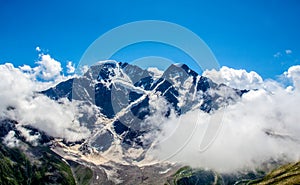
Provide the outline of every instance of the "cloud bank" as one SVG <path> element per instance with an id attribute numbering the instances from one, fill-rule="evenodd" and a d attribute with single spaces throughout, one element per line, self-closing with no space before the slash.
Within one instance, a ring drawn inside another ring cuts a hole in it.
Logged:
<path id="1" fill-rule="evenodd" d="M 155 133 L 150 133 L 146 136 L 148 141 L 155 137 L 155 146 L 148 152 L 147 156 L 153 156 L 157 159 L 183 163 L 195 167 L 206 167 L 220 171 L 229 172 L 246 168 L 256 168 L 264 162 L 273 159 L 280 159 L 291 161 L 300 160 L 300 115 L 298 110 L 300 99 L 300 66 L 292 66 L 282 76 L 293 84 L 287 88 L 278 82 L 269 80 L 264 80 L 255 72 L 250 72 L 223 67 L 218 71 L 205 71 L 203 75 L 207 76 L 217 83 L 223 83 L 234 88 L 245 89 L 251 89 L 251 91 L 245 94 L 234 104 L 210 114 L 197 110 L 190 111 L 180 117 L 173 114 L 168 118 L 162 118 L 168 107 L 165 101 L 159 98 L 151 103 L 151 107 L 159 112 L 145 120 L 145 126 L 155 123 Z M 80 122 L 80 117 L 84 111 L 90 114 L 98 114 L 92 107 L 83 105 L 76 101 L 70 102 L 63 98 L 59 102 L 54 101 L 43 95 L 36 93 L 71 77 L 63 75 L 63 69 L 60 63 L 49 55 L 40 54 L 39 59 L 34 67 L 26 65 L 15 67 L 9 63 L 0 65 L 0 79 L 4 79 L 0 85 L 0 118 L 8 118 L 16 120 L 22 125 L 31 125 L 55 137 L 64 138 L 69 141 L 74 141 L 89 137 L 91 133 L 87 127 L 89 123 Z M 214 117 L 222 117 L 221 128 L 218 132 L 217 137 L 207 150 L 200 152 L 200 146 L 206 131 Z M 17 146 L 18 142 L 14 136 L 15 133 L 11 132 L 3 139 L 8 146 Z M 19 129 L 27 138 L 28 142 L 33 140 L 32 136 L 26 136 L 27 130 Z M 73 72 L 73 65 L 70 61 L 66 67 L 69 72 Z"/>
<path id="2" fill-rule="evenodd" d="M 253 72 L 248 73 L 243 70 L 234 70 L 223 66 L 220 71 L 206 71 L 205 74 L 217 82 L 226 84 L 238 88 L 252 88 L 265 87 L 258 90 L 253 90 L 243 95 L 239 101 L 221 110 L 216 111 L 212 114 L 207 114 L 199 110 L 191 111 L 180 117 L 172 117 L 163 124 L 162 131 L 156 142 L 158 143 L 149 151 L 149 155 L 155 156 L 157 159 L 178 162 L 195 167 L 201 167 L 214 169 L 221 172 L 231 172 L 247 168 L 254 169 L 261 166 L 261 164 L 270 160 L 278 160 L 295 161 L 300 160 L 300 126 L 299 122 L 300 118 L 299 109 L 300 95 L 299 90 L 300 66 L 293 66 L 285 73 L 285 77 L 290 79 L 294 82 L 292 88 L 285 89 L 280 83 L 268 80 L 263 81 L 257 73 Z M 220 130 L 215 130 L 218 134 L 206 151 L 200 151 L 200 145 L 207 129 L 214 119 L 214 117 L 222 116 Z"/>
<path id="3" fill-rule="evenodd" d="M 14 67 L 13 64 L 7 63 L 0 66 L 0 79 L 3 79 L 0 84 L 1 91 L 0 92 L 0 118 L 3 119 L 7 118 L 17 120 L 22 125 L 30 125 L 44 131 L 50 135 L 56 137 L 64 138 L 69 141 L 79 140 L 89 136 L 90 132 L 86 127 L 82 126 L 83 123 L 79 123 L 78 118 L 79 113 L 76 105 L 79 102 L 70 102 L 67 100 L 62 100 L 59 102 L 54 101 L 45 96 L 38 93 L 39 91 L 44 90 L 58 83 L 71 77 L 72 76 L 64 76 L 62 73 L 61 63 L 52 58 L 50 55 L 41 54 L 36 66 L 32 67 L 25 65 L 18 68 Z"/>

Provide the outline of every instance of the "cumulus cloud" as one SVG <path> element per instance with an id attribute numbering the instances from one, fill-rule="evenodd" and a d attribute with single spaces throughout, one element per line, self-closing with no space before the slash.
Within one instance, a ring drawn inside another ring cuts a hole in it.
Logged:
<path id="1" fill-rule="evenodd" d="M 70 74 L 74 73 L 75 71 L 75 64 L 72 63 L 72 61 L 68 61 L 66 66 L 67 68 L 67 73 Z"/>
<path id="2" fill-rule="evenodd" d="M 36 66 L 32 68 L 26 65 L 18 68 L 14 67 L 13 64 L 7 63 L 0 66 L 0 79 L 3 79 L 0 85 L 1 90 L 0 93 L 0 118 L 7 118 L 17 120 L 22 125 L 30 125 L 44 131 L 50 135 L 56 137 L 64 138 L 69 141 L 73 141 L 88 137 L 91 132 L 85 127 L 78 120 L 79 110 L 77 109 L 80 102 L 70 102 L 67 100 L 60 100 L 60 102 L 54 101 L 43 95 L 38 93 L 39 91 L 44 90 L 56 84 L 62 80 L 65 80 L 71 77 L 64 77 L 61 73 L 61 64 L 50 57 L 50 55 L 42 55 Z M 51 81 L 43 81 L 47 79 L 54 79 Z M 13 109 L 8 109 L 8 107 L 13 107 Z M 43 80 L 39 80 L 40 76 Z"/>
<path id="3" fill-rule="evenodd" d="M 50 80 L 54 79 L 60 75 L 62 71 L 61 63 L 52 58 L 51 57 L 49 54 L 42 54 L 39 61 L 37 61 L 38 67 L 34 68 L 35 73 L 37 73 L 39 77 L 43 79 L 44 80 Z"/>
<path id="4" fill-rule="evenodd" d="M 54 81 L 59 79 L 63 76 L 62 71 L 61 63 L 58 61 L 54 59 L 48 54 L 39 54 L 39 60 L 35 63 L 38 65 L 34 67 L 30 67 L 30 66 L 25 64 L 25 65 L 19 67 L 22 71 L 27 73 L 31 75 L 32 78 L 38 78 L 45 81 Z"/>
<path id="5" fill-rule="evenodd" d="M 300 160 L 300 126 L 298 123 L 300 119 L 299 108 L 300 97 L 298 84 L 300 75 L 299 70 L 299 66 L 292 66 L 286 73 L 288 78 L 292 78 L 294 82 L 293 88 L 288 91 L 276 82 L 267 80 L 263 82 L 265 87 L 271 87 L 272 90 L 265 89 L 253 90 L 243 95 L 239 101 L 211 114 L 204 113 L 200 110 L 191 111 L 179 117 L 172 117 L 163 124 L 161 129 L 162 131 L 156 138 L 156 144 L 148 153 L 149 156 L 155 156 L 157 159 L 178 162 L 195 167 L 201 167 L 214 169 L 221 172 L 233 172 L 237 170 L 250 169 L 256 169 L 269 160 L 277 160 L 296 161 Z M 202 150 L 201 145 L 207 139 L 206 132 L 216 136 L 215 138 L 211 137 L 206 150 Z M 235 79 L 236 75 L 232 75 L 233 82 L 228 82 L 228 84 L 236 84 Z M 212 125 L 220 125 L 213 130 L 209 130 Z M 251 80 L 243 80 L 244 83 L 251 83 Z M 158 118 L 155 122 L 159 122 Z M 229 78 L 224 81 L 229 81 Z"/>
<path id="6" fill-rule="evenodd" d="M 255 72 L 254 71 L 246 72 L 248 71 L 242 69 L 238 70 L 224 66 L 218 71 L 214 70 L 216 69 L 210 70 L 208 70 L 204 71 L 202 75 L 207 77 L 211 79 L 215 82 L 219 84 L 223 83 L 224 84 L 229 86 L 233 88 L 242 89 L 257 89 L 262 87 L 263 81 L 262 77 Z"/>
<path id="7" fill-rule="evenodd" d="M 299 90 L 300 88 L 300 65 L 295 65 L 297 66 L 293 66 L 289 68 L 287 72 L 284 73 L 284 75 L 288 77 L 290 79 L 291 79 L 296 89 Z"/>

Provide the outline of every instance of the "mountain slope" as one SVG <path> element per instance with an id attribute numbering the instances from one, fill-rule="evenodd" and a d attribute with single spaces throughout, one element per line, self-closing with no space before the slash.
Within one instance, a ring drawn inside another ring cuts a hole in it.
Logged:
<path id="1" fill-rule="evenodd" d="M 29 135 L 34 136 L 40 136 L 34 144 L 27 141 L 22 132 L 20 132 L 19 123 L 16 121 L 8 119 L 2 119 L 0 122 L 0 185 L 21 184 L 32 184 L 36 185 L 53 184 L 71 185 L 80 184 L 89 184 L 91 177 L 88 173 L 92 171 L 87 167 L 72 161 L 67 161 L 51 150 L 52 142 L 54 138 L 48 136 L 43 132 L 28 126 L 22 126 L 23 129 L 30 129 Z M 73 170 L 74 164 L 77 164 L 75 170 Z M 8 144 L 8 137 L 10 137 Z"/>
<path id="2" fill-rule="evenodd" d="M 67 80 L 45 91 L 41 92 L 54 100 L 44 99 L 60 104 L 69 103 L 75 106 L 79 111 L 71 122 L 76 121 L 91 132 L 90 136 L 70 142 L 64 138 L 53 137 L 47 134 L 47 130 L 42 131 L 30 125 L 30 122 L 20 124 L 12 119 L 0 117 L 0 173 L 0 184 L 151 184 L 261 184 L 288 184 L 299 183 L 299 163 L 284 166 L 263 177 L 266 170 L 247 171 L 247 169 L 230 174 L 220 174 L 212 170 L 204 169 L 192 169 L 181 164 L 164 161 L 154 160 L 147 155 L 148 149 L 154 146 L 153 142 L 157 132 L 161 129 L 157 124 L 164 124 L 170 118 L 176 118 L 190 111 L 201 110 L 204 115 L 213 115 L 214 111 L 230 104 L 234 104 L 248 90 L 239 90 L 231 88 L 223 84 L 216 84 L 208 78 L 201 76 L 192 70 L 186 65 L 172 65 L 159 76 L 136 66 L 125 63 L 120 63 L 113 61 L 104 61 L 94 65 L 82 76 Z M 271 129 L 262 129 L 263 134 L 268 137 L 281 140 L 285 139 L 298 141 L 288 135 L 276 132 Z M 17 108 L 10 105 L 7 109 L 12 114 Z M 66 98 L 74 102 L 74 105 L 65 99 Z M 157 116 L 155 120 L 150 118 Z"/>
<path id="3" fill-rule="evenodd" d="M 234 101 L 247 91 L 241 90 L 233 89 L 222 84 L 217 84 L 213 82 L 208 78 L 201 76 L 184 64 L 180 65 L 176 64 L 172 65 L 159 77 L 148 71 L 126 63 L 120 63 L 113 61 L 104 61 L 91 66 L 87 72 L 82 76 L 61 83 L 54 87 L 42 92 L 44 94 L 55 100 L 62 98 L 67 98 L 74 101 L 81 101 L 98 107 L 101 117 L 101 121 L 94 115 L 85 115 L 85 117 L 95 117 L 87 123 L 87 127 L 91 128 L 92 136 L 85 143 L 86 148 L 93 148 L 100 152 L 108 151 L 114 145 L 121 145 L 121 150 L 138 149 L 146 149 L 150 147 L 152 141 L 146 141 L 144 138 L 147 133 L 156 129 L 151 125 L 147 125 L 143 124 L 144 120 L 152 115 L 159 114 L 163 117 L 169 117 L 173 112 L 177 115 L 183 114 L 191 110 L 200 109 L 205 112 L 209 113 Z M 157 107 L 157 102 L 163 102 L 165 106 L 162 109 Z M 138 156 L 135 160 L 141 160 Z"/>
<path id="4" fill-rule="evenodd" d="M 247 184 L 259 185 L 293 185 L 300 184 L 300 162 L 296 162 L 298 163 L 293 163 L 282 166 L 274 170 L 268 174 L 263 178 L 249 183 Z"/>
<path id="5" fill-rule="evenodd" d="M 257 180 L 249 180 L 255 179 L 264 174 L 258 171 L 256 172 L 225 174 L 219 174 L 211 170 L 197 169 L 193 169 L 188 167 L 178 168 L 181 166 L 162 166 L 158 164 L 151 166 L 146 166 L 140 167 L 133 165 L 123 165 L 111 162 L 98 166 L 91 164 L 83 164 L 70 160 L 65 160 L 53 152 L 46 146 L 40 146 L 34 147 L 22 142 L 23 147 L 15 148 L 10 148 L 0 143 L 0 183 L 4 185 L 9 184 L 87 184 L 151 184 L 161 184 L 188 185 L 201 184 L 205 185 L 216 184 L 257 184 L 261 185 L 272 184 L 282 184 L 291 185 L 300 183 L 300 162 L 282 166 L 274 170 L 264 177 Z M 113 177 L 119 181 L 113 181 L 109 180 L 109 174 L 114 176 Z M 26 147 L 25 151 L 22 150 Z"/>
<path id="6" fill-rule="evenodd" d="M 218 185 L 228 184 L 229 185 L 233 184 L 238 185 L 296 185 L 300 184 L 300 162 L 292 163 L 281 166 L 273 170 L 269 173 L 265 175 L 263 171 L 259 170 L 255 171 L 243 172 L 244 173 L 239 172 L 230 174 L 219 174 L 211 170 L 197 169 L 193 169 L 189 167 L 182 167 L 174 174 L 168 179 L 167 184 L 178 185 L 194 185 L 198 184 L 209 185 L 213 184 Z"/>
<path id="7" fill-rule="evenodd" d="M 17 148 L 9 148 L 4 145 L 0 144 L 0 184 L 4 185 L 7 184 L 60 184 L 71 185 L 75 183 L 70 167 L 63 161 L 61 157 L 57 155 L 46 147 L 42 147 L 28 148 L 26 154 Z M 30 157 L 28 156 L 30 152 Z"/>

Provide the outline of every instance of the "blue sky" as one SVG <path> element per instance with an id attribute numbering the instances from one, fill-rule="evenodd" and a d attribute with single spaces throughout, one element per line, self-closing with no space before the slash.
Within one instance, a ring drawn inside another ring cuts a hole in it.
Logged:
<path id="1" fill-rule="evenodd" d="M 0 63 L 11 62 L 16 66 L 24 64 L 34 65 L 37 58 L 37 53 L 34 49 L 38 46 L 64 64 L 69 60 L 78 63 L 83 53 L 93 41 L 106 32 L 113 28 L 129 22 L 143 20 L 162 20 L 172 22 L 183 26 L 191 30 L 204 40 L 214 53 L 221 66 L 227 66 L 239 69 L 253 70 L 259 73 L 263 78 L 275 78 L 293 65 L 300 64 L 300 1 L 295 0 L 249 1 L 208 1 L 201 1 L 139 0 L 83 1 L 62 1 L 54 0 L 50 1 L 16 0 L 0 0 Z M 127 55 L 119 55 L 123 61 L 128 61 L 135 52 L 141 52 L 137 46 Z M 151 48 L 158 56 L 156 45 Z M 174 56 L 179 56 L 178 61 L 186 59 L 178 55 Z M 274 57 L 279 51 L 280 54 Z"/>

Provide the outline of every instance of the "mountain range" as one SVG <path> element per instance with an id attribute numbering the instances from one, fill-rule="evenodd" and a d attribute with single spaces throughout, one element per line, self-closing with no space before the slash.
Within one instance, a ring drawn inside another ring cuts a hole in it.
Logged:
<path id="1" fill-rule="evenodd" d="M 61 98 L 67 98 L 70 100 L 83 101 L 91 105 L 95 105 L 99 108 L 101 117 L 105 119 L 105 126 L 100 122 L 100 126 L 95 124 L 96 117 L 91 120 L 85 119 L 90 129 L 97 130 L 86 144 L 102 152 L 109 149 L 113 143 L 120 142 L 124 150 L 131 148 L 147 148 L 151 142 L 143 141 L 141 139 L 149 130 L 154 129 L 151 125 L 142 125 L 143 120 L 154 114 L 160 113 L 165 117 L 169 117 L 172 111 L 177 115 L 181 115 L 191 110 L 198 109 L 208 113 L 234 101 L 248 90 L 243 90 L 233 89 L 223 84 L 216 84 L 207 77 L 201 76 L 184 64 L 173 64 L 161 74 L 156 74 L 152 71 L 142 69 L 137 66 L 113 61 L 106 61 L 100 62 L 90 67 L 88 71 L 82 76 L 61 83 L 54 87 L 42 92 L 42 93 L 51 98 L 57 100 Z M 157 110 L 152 104 L 160 99 L 164 100 L 166 105 L 165 110 Z"/>
<path id="2" fill-rule="evenodd" d="M 261 182 L 261 180 L 251 181 L 263 177 L 270 167 L 265 167 L 251 171 L 245 171 L 232 174 L 220 174 L 212 170 L 202 169 L 194 169 L 165 161 L 150 161 L 146 156 L 148 150 L 155 146 L 154 138 L 160 131 L 163 120 L 173 116 L 179 117 L 190 111 L 200 110 L 206 114 L 210 114 L 231 104 L 235 104 L 243 94 L 249 90 L 234 89 L 224 84 L 217 84 L 210 79 L 200 75 L 184 64 L 172 64 L 163 72 L 156 69 L 143 69 L 134 65 L 113 61 L 103 61 L 93 65 L 82 75 L 77 76 L 38 93 L 46 96 L 60 103 L 62 99 L 74 102 L 79 110 L 85 107 L 92 108 L 87 111 L 83 111 L 74 118 L 79 120 L 80 125 L 86 127 L 91 133 L 88 138 L 69 141 L 64 138 L 53 137 L 46 132 L 28 125 L 20 125 L 18 121 L 3 117 L 0 122 L 0 128 L 1 150 L 1 184 L 34 184 L 38 182 L 48 184 L 234 184 L 241 184 Z M 13 133 L 18 146 L 16 150 L 5 145 L 6 138 Z M 30 136 L 38 138 L 33 142 L 29 142 L 20 130 L 24 128 Z M 148 122 L 153 115 L 162 118 L 160 123 Z M 14 167 L 18 169 L 14 175 L 13 171 Z M 281 163 L 275 162 L 273 167 Z M 6 109 L 15 109 L 13 106 Z"/>

